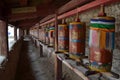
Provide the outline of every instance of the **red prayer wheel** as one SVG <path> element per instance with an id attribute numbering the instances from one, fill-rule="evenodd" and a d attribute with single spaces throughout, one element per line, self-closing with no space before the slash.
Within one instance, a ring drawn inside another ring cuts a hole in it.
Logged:
<path id="1" fill-rule="evenodd" d="M 81 22 L 72 22 L 71 24 L 70 22 L 69 29 L 69 49 L 70 57 L 74 59 L 78 59 L 83 56 L 85 55 L 85 31 L 86 33 L 85 23 Z"/>
<path id="2" fill-rule="evenodd" d="M 59 24 L 58 27 L 58 51 L 63 52 L 65 52 L 69 50 L 69 34 L 68 25 L 66 24 Z"/>
<path id="3" fill-rule="evenodd" d="M 115 18 L 111 17 L 105 17 L 107 16 L 103 17 L 105 16 L 101 17 L 96 17 L 92 19 L 91 18 L 90 31 L 89 45 L 90 49 L 90 67 L 91 69 L 96 71 L 103 72 L 110 71 L 112 63 L 112 52 L 114 48 L 114 39 L 115 23 Z"/>
<path id="4" fill-rule="evenodd" d="M 49 45 L 47 44 L 49 44 L 49 38 L 48 36 L 49 32 L 48 34 L 49 31 L 47 27 L 45 30 L 45 44 Z"/>
<path id="5" fill-rule="evenodd" d="M 40 28 L 39 31 L 39 40 L 42 41 L 42 38 L 41 35 L 42 37 L 41 32 L 42 32 Z"/>
<path id="6" fill-rule="evenodd" d="M 52 27 L 49 27 L 49 35 L 48 33 L 49 41 L 49 46 L 53 47 L 54 45 L 54 29 L 56 28 Z"/>
<path id="7" fill-rule="evenodd" d="M 42 28 L 42 39 L 43 41 L 41 42 L 45 43 L 45 30 L 46 29 Z"/>

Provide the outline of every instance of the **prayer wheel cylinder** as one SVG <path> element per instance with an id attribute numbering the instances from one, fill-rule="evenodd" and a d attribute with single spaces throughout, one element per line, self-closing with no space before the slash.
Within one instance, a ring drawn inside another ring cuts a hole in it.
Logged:
<path id="1" fill-rule="evenodd" d="M 49 35 L 48 31 L 49 32 L 48 28 L 46 28 L 45 33 L 45 44 L 49 45 L 47 44 L 49 44 L 49 40 L 48 33 Z"/>
<path id="2" fill-rule="evenodd" d="M 41 28 L 41 40 L 43 43 L 43 30 Z"/>
<path id="3" fill-rule="evenodd" d="M 65 52 L 69 50 L 69 34 L 68 25 L 66 24 L 59 24 L 58 27 L 58 51 L 63 52 Z"/>
<path id="4" fill-rule="evenodd" d="M 43 37 L 42 35 L 43 39 L 43 43 L 45 43 L 45 29 L 43 27 L 42 31 Z"/>
<path id="5" fill-rule="evenodd" d="M 50 27 L 49 30 L 49 35 L 48 33 L 49 39 L 49 46 L 54 46 L 54 30 L 55 28 L 54 27 Z"/>
<path id="6" fill-rule="evenodd" d="M 91 19 L 90 30 L 89 42 L 90 52 L 90 57 L 89 55 L 90 59 L 89 57 L 90 61 L 90 67 L 91 69 L 96 71 L 103 72 L 110 71 L 112 63 L 112 52 L 114 48 L 114 40 L 115 24 L 115 18 L 111 17 L 97 17 L 93 19 Z"/>
<path id="7" fill-rule="evenodd" d="M 71 58 L 75 59 L 79 59 L 83 56 L 85 55 L 85 31 L 86 33 L 85 23 L 81 22 L 72 22 L 71 24 L 70 22 L 69 29 L 69 53 L 71 54 L 69 54 Z"/>
<path id="8" fill-rule="evenodd" d="M 41 36 L 41 29 L 39 29 L 39 40 L 42 41 Z"/>

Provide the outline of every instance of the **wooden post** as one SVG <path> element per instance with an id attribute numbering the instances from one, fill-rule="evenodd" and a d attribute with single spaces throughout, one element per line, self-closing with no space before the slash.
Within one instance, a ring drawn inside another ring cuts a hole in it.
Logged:
<path id="1" fill-rule="evenodd" d="M 55 80 L 62 80 L 62 62 L 57 56 L 57 54 L 55 54 Z"/>
<path id="2" fill-rule="evenodd" d="M 29 29 L 26 29 L 26 35 L 29 35 Z"/>
<path id="3" fill-rule="evenodd" d="M 7 29 L 6 22 L 1 20 L 0 21 L 0 55 L 8 56 L 7 55 L 7 37 L 6 32 L 7 34 Z"/>
<path id="4" fill-rule="evenodd" d="M 23 35 L 24 37 L 24 30 L 20 29 L 19 30 L 19 37 L 20 39 Z"/>
<path id="5" fill-rule="evenodd" d="M 24 29 L 23 32 L 24 35 L 26 35 L 26 29 Z"/>
<path id="6" fill-rule="evenodd" d="M 19 29 L 19 39 L 21 37 L 22 33 L 21 34 L 21 29 Z"/>
<path id="7" fill-rule="evenodd" d="M 55 19 L 55 50 L 57 53 L 58 49 L 58 12 L 56 10 Z"/>
<path id="8" fill-rule="evenodd" d="M 39 27 L 37 27 L 37 38 L 39 41 Z"/>
<path id="9" fill-rule="evenodd" d="M 9 42 L 8 35 L 8 19 L 6 22 L 6 37 L 7 49 L 7 55 L 8 55 L 9 49 L 9 45 L 8 40 Z M 7 56 L 7 57 L 8 57 L 9 56 Z"/>
<path id="10" fill-rule="evenodd" d="M 18 28 L 14 27 L 14 40 L 17 40 L 17 29 Z"/>

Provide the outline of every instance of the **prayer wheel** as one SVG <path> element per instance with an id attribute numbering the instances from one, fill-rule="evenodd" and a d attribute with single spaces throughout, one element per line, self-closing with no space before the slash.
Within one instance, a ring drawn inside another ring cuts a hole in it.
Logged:
<path id="1" fill-rule="evenodd" d="M 49 31 L 47 27 L 45 30 L 45 44 L 47 44 L 48 46 L 49 42 L 48 31 Z"/>
<path id="2" fill-rule="evenodd" d="M 39 29 L 39 40 L 42 41 L 42 29 Z"/>
<path id="3" fill-rule="evenodd" d="M 53 47 L 54 45 L 54 32 L 55 28 L 52 26 L 53 27 L 49 27 L 49 35 L 48 33 L 49 39 L 49 46 Z"/>
<path id="4" fill-rule="evenodd" d="M 91 18 L 90 27 L 89 41 L 90 53 L 90 57 L 89 55 L 90 63 L 90 69 L 97 71 L 102 72 L 110 71 L 112 63 L 112 52 L 114 48 L 114 40 L 115 24 L 115 18 L 111 17 L 102 16 L 100 17 L 96 17 L 92 19 Z"/>
<path id="5" fill-rule="evenodd" d="M 41 42 L 43 42 L 43 30 L 41 28 Z"/>
<path id="6" fill-rule="evenodd" d="M 77 59 L 79 59 L 85 55 L 85 33 L 86 31 L 85 27 L 85 23 L 78 21 L 70 23 L 69 28 L 69 51 L 70 55 L 69 53 L 70 58 Z"/>
<path id="7" fill-rule="evenodd" d="M 45 30 L 43 26 L 42 31 L 43 43 L 45 43 Z"/>
<path id="8" fill-rule="evenodd" d="M 58 27 L 58 51 L 63 52 L 65 52 L 69 50 L 69 34 L 68 25 L 66 24 L 59 24 Z"/>

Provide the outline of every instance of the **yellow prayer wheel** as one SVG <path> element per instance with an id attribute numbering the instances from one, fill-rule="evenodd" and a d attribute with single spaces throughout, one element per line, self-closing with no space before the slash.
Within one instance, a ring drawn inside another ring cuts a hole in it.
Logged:
<path id="1" fill-rule="evenodd" d="M 67 52 L 69 48 L 69 34 L 68 25 L 66 24 L 59 24 L 58 27 L 58 51 L 63 52 Z"/>
<path id="2" fill-rule="evenodd" d="M 112 52 L 114 48 L 114 40 L 115 24 L 115 18 L 111 17 L 96 17 L 92 19 L 91 18 L 90 25 L 90 32 L 89 39 L 90 55 L 89 57 L 90 61 L 90 69 L 97 71 L 102 72 L 110 71 L 112 63 Z"/>
<path id="3" fill-rule="evenodd" d="M 72 22 L 71 24 L 70 22 L 69 29 L 69 51 L 70 55 L 69 53 L 70 57 L 70 58 L 77 59 L 79 59 L 85 55 L 85 34 L 86 30 L 85 27 L 85 23 L 81 22 Z"/>

